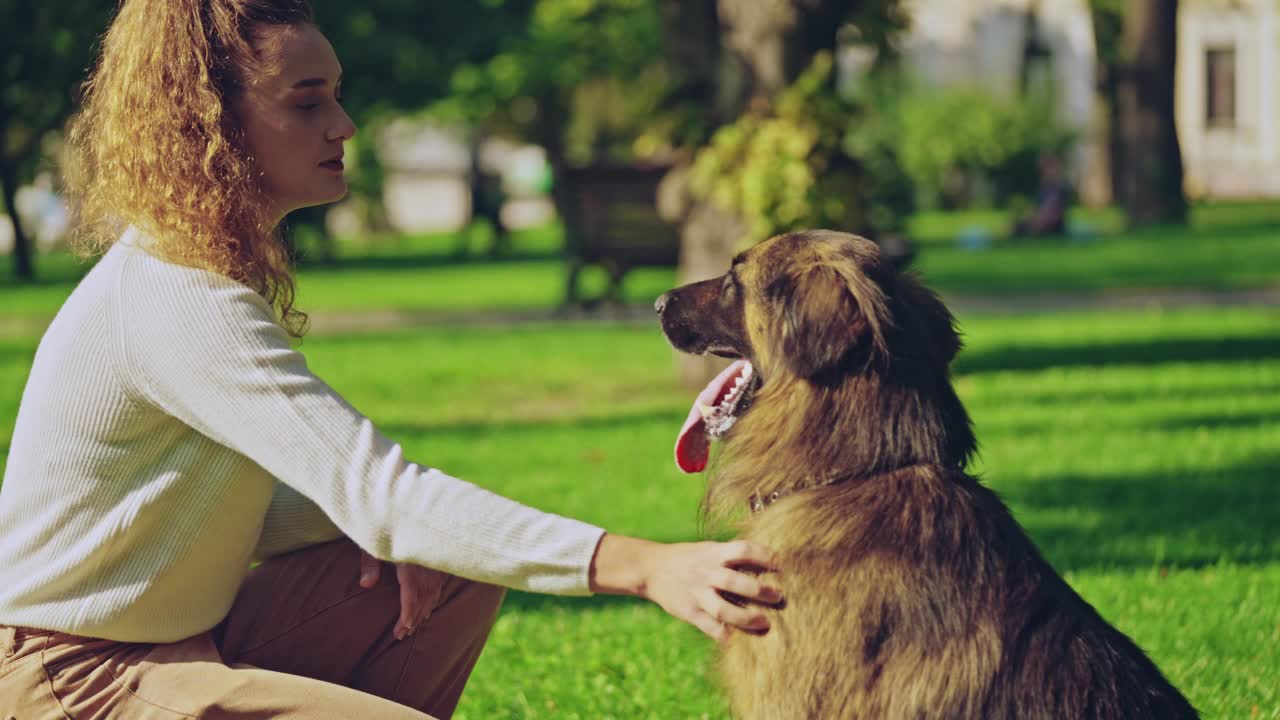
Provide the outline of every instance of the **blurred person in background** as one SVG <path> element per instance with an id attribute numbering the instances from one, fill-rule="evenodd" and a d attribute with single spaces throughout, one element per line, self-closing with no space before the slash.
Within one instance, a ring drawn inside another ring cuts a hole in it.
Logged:
<path id="1" fill-rule="evenodd" d="M 1012 234 L 1016 237 L 1036 237 L 1050 235 L 1063 235 L 1066 231 L 1066 219 L 1070 201 L 1071 190 L 1066 178 L 1061 159 L 1056 154 L 1044 153 L 1039 157 L 1039 182 L 1034 205 L 1028 213 L 1016 220 Z"/>
<path id="2" fill-rule="evenodd" d="M 553 594 L 621 593 L 642 596 L 718 639 L 734 628 L 768 630 L 760 611 L 727 603 L 721 592 L 774 604 L 780 595 L 743 569 L 774 567 L 767 551 L 745 543 L 652 543 L 535 510 L 405 458 L 402 449 L 311 372 L 290 341 L 305 332 L 305 316 L 294 307 L 294 282 L 277 226 L 290 211 L 343 197 L 343 145 L 357 130 L 341 106 L 341 66 L 304 0 L 124 0 L 108 32 L 70 138 L 76 169 L 70 180 L 83 212 L 78 241 L 86 252 L 103 256 L 67 300 L 40 343 L 20 407 L 0 496 L 0 705 L 6 717 L 247 718 L 418 718 L 451 715 L 496 616 L 506 587 Z"/>

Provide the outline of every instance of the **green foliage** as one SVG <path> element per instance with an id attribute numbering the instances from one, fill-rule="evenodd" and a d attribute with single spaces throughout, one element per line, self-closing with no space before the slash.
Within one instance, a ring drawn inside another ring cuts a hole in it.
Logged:
<path id="1" fill-rule="evenodd" d="M 105 30 L 112 4 L 94 0 L 68 0 L 56 2 L 28 2 L 20 0 L 3 0 L 0 4 L 0 173 L 21 184 L 31 179 L 42 159 L 41 152 L 47 137 L 62 127 L 92 60 L 98 35 Z"/>
<path id="2" fill-rule="evenodd" d="M 344 104 L 358 122 L 363 123 L 390 112 L 414 112 L 450 93 L 453 69 L 464 64 L 482 61 L 498 52 L 510 37 L 522 34 L 537 0 L 488 0 L 484 2 L 426 3 L 413 0 L 370 0 L 358 3 L 335 0 L 312 0 L 320 27 L 333 44 L 344 68 Z"/>
<path id="3" fill-rule="evenodd" d="M 1124 0 L 1089 0 L 1089 8 L 1094 30 L 1096 51 L 1099 61 L 1108 68 L 1118 66 L 1121 61 L 1121 38 L 1125 13 Z"/>
<path id="4" fill-rule="evenodd" d="M 777 233 L 804 227 L 833 227 L 874 235 L 896 228 L 910 209 L 910 195 L 902 192 L 901 173 L 883 125 L 870 96 L 840 94 L 835 91 L 831 53 L 817 53 L 808 69 L 769 106 L 757 106 L 714 134 L 710 143 L 697 153 L 691 174 L 694 191 L 727 209 L 738 211 L 747 222 L 752 241 L 759 241 Z"/>
<path id="5" fill-rule="evenodd" d="M 897 99 L 895 113 L 900 123 L 896 140 L 903 166 L 922 196 L 932 200 L 965 200 L 955 188 L 957 179 L 962 179 L 961 187 L 972 186 L 975 181 L 989 184 L 993 202 L 1003 205 L 1022 193 L 1032 193 L 1039 184 L 1038 160 L 1043 153 L 1064 153 L 1075 137 L 1057 121 L 1053 104 L 1048 98 L 1033 96 L 1015 101 L 1001 99 L 980 88 L 934 89 L 916 88 L 905 92 Z"/>
<path id="6" fill-rule="evenodd" d="M 647 0 L 536 0 L 526 27 L 506 39 L 491 57 L 458 65 L 449 77 L 449 96 L 434 104 L 434 114 L 539 142 L 580 163 L 603 155 L 629 156 L 631 142 L 640 134 L 647 119 L 654 113 L 665 86 L 665 78 L 660 70 L 661 30 L 656 4 Z"/>

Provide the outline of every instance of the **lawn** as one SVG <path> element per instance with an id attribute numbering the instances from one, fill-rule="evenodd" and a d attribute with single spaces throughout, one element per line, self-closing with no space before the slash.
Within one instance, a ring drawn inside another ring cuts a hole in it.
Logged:
<path id="1" fill-rule="evenodd" d="M 968 344 L 955 365 L 958 387 L 973 416 L 983 449 L 975 469 L 1004 496 L 1046 554 L 1083 595 L 1142 645 L 1208 718 L 1280 718 L 1280 314 L 1268 308 L 961 317 Z M 699 480 L 678 475 L 671 462 L 671 445 L 692 397 L 673 384 L 673 359 L 654 324 L 585 323 L 426 329 L 310 337 L 302 344 L 313 368 L 406 447 L 409 456 L 541 507 L 581 518 L 615 530 L 665 540 L 695 539 Z M 707 674 L 710 647 L 699 634 L 642 602 L 622 598 L 562 599 L 516 593 L 510 597 L 459 708 L 459 718 L 724 718 L 724 709 Z M 0 451 L 5 453 L 35 335 L 0 335 Z"/>
<path id="2" fill-rule="evenodd" d="M 1214 204 L 1195 207 L 1189 227 L 1122 233 L 1114 211 L 1079 210 L 1074 214 L 1078 222 L 1098 229 L 1103 234 L 1073 240 L 1061 238 L 1022 242 L 1001 240 L 1009 217 L 1001 212 L 923 213 L 911 219 L 909 233 L 921 247 L 916 267 L 926 275 L 931 286 L 946 295 L 1105 294 L 1159 289 L 1217 291 L 1280 287 L 1280 204 Z M 512 258 L 460 261 L 453 253 L 457 243 L 453 235 L 390 236 L 357 242 L 338 242 L 338 266 L 304 265 L 298 276 L 302 309 L 324 314 L 374 311 L 443 312 L 459 310 L 548 310 L 562 303 L 566 276 L 564 263 L 558 256 L 561 239 L 555 227 L 518 232 Z M 86 266 L 63 253 L 39 258 L 40 283 L 15 287 L 6 258 L 0 258 L 0 310 L 10 322 L 39 327 L 52 315 Z M 647 303 L 674 284 L 675 272 L 669 269 L 638 269 L 627 276 L 623 295 L 629 303 Z M 993 247 L 981 251 L 966 250 L 954 240 L 969 228 L 980 228 L 992 235 Z M 592 267 L 582 280 L 588 294 L 603 286 L 603 273 Z"/>

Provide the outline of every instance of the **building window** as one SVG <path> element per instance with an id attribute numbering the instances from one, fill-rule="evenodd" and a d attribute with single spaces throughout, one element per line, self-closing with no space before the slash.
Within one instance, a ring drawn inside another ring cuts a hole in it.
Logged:
<path id="1" fill-rule="evenodd" d="M 1235 127 L 1235 48 L 1211 48 L 1206 51 L 1206 75 L 1207 79 L 1206 110 L 1207 124 L 1211 127 Z"/>

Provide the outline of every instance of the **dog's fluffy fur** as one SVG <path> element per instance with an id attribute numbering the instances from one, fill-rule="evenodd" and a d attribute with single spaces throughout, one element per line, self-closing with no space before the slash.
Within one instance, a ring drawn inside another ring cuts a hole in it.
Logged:
<path id="1" fill-rule="evenodd" d="M 772 720 L 811 718 L 979 718 L 984 719 L 1195 718 L 1196 711 L 1134 643 L 1107 623 L 1049 566 L 997 496 L 964 471 L 976 445 L 969 418 L 953 389 L 948 367 L 961 345 L 950 313 L 934 294 L 884 261 L 873 242 L 831 231 L 806 231 L 777 237 L 738 256 L 727 276 L 674 289 L 658 302 L 664 331 L 677 349 L 749 358 L 756 370 L 751 393 L 727 437 L 707 494 L 707 509 L 715 516 L 738 516 L 742 536 L 776 551 L 783 573 L 768 578 L 785 590 L 786 607 L 767 610 L 773 628 L 761 638 L 734 632 L 721 649 L 721 675 L 736 716 Z M 759 512 L 748 512 L 749 498 L 776 492 L 779 498 Z"/>

